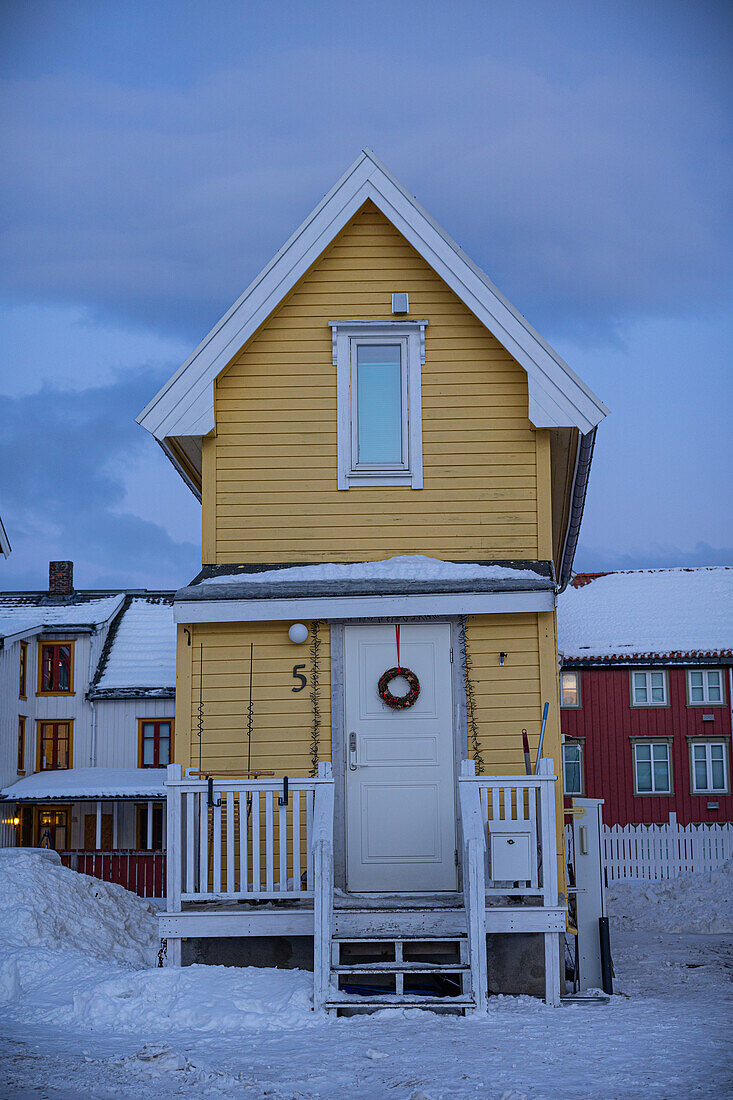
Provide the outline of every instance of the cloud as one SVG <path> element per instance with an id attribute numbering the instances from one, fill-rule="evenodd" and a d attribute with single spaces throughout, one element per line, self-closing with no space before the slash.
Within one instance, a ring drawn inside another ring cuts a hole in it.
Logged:
<path id="1" fill-rule="evenodd" d="M 636 551 L 620 553 L 615 549 L 585 546 L 581 541 L 577 551 L 574 566 L 575 572 L 595 572 L 631 569 L 689 567 L 724 565 L 733 566 L 733 548 L 715 548 L 703 542 L 699 542 L 691 549 L 682 549 L 675 547 L 652 544 L 646 547 L 639 547 Z"/>
<path id="2" fill-rule="evenodd" d="M 0 443 L 0 509 L 14 552 L 0 568 L 0 585 L 4 588 L 43 588 L 46 584 L 48 559 L 74 559 L 76 580 L 80 587 L 130 586 L 137 587 L 178 587 L 199 569 L 197 505 L 165 460 L 134 421 L 134 416 L 162 381 L 160 374 L 144 373 L 80 393 L 64 392 L 45 387 L 39 393 L 4 400 L 4 430 Z M 168 508 L 191 515 L 190 540 L 175 539 L 161 523 L 123 509 L 127 496 L 123 467 L 132 458 L 138 463 L 138 476 L 158 481 L 165 496 L 159 511 L 164 514 Z"/>
<path id="3" fill-rule="evenodd" d="M 541 327 L 551 317 L 556 328 L 609 330 L 620 318 L 718 303 L 731 268 L 726 192 L 731 164 L 724 152 L 725 114 L 714 90 L 679 81 L 675 70 L 638 63 L 633 54 L 572 78 L 533 64 L 471 51 L 464 59 L 438 50 L 426 73 L 424 59 L 370 47 L 349 51 L 347 81 L 332 49 L 311 47 L 266 53 L 237 68 L 211 72 L 184 86 L 144 88 L 83 76 L 50 75 L 5 82 L 5 136 L 13 155 L 6 169 L 5 208 L 14 210 L 0 262 L 0 290 L 24 300 L 85 303 L 103 314 L 196 339 L 222 314 L 365 144 L 370 144 L 513 300 Z"/>

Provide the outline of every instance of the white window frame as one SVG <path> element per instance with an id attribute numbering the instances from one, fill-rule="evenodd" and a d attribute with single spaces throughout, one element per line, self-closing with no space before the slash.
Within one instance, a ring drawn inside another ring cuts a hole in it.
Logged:
<path id="1" fill-rule="evenodd" d="M 657 668 L 652 669 L 631 669 L 630 674 L 631 696 L 631 703 L 633 707 L 660 707 L 669 705 L 668 675 L 665 669 Z M 660 674 L 661 672 L 664 694 L 664 701 L 652 700 L 651 697 L 652 692 L 651 679 L 652 674 Z M 644 675 L 646 679 L 646 685 L 647 701 L 639 701 L 636 697 L 636 688 L 635 677 L 638 675 Z"/>
<path id="2" fill-rule="evenodd" d="M 561 707 L 565 709 L 581 709 L 580 672 L 576 670 L 562 670 L 560 678 Z M 573 676 L 575 679 L 577 703 L 565 703 L 563 699 L 564 688 L 563 682 L 566 676 Z"/>
<path id="3" fill-rule="evenodd" d="M 697 795 L 725 795 L 730 793 L 730 785 L 728 751 L 728 744 L 726 740 L 715 738 L 707 739 L 688 737 L 690 748 L 690 761 L 691 793 Z M 711 749 L 714 745 L 722 747 L 723 753 L 724 785 L 720 788 L 713 788 L 710 784 L 712 780 L 712 758 Z M 696 786 L 695 751 L 699 746 L 705 749 L 705 760 L 707 785 L 703 787 Z"/>
<path id="4" fill-rule="evenodd" d="M 633 771 L 634 795 L 642 797 L 651 797 L 672 796 L 674 792 L 672 766 L 671 743 L 669 739 L 653 738 L 642 738 L 633 739 Z M 667 756 L 668 784 L 668 789 L 656 789 L 654 774 L 654 757 L 653 748 L 659 745 L 665 746 Z M 638 782 L 638 760 L 637 749 L 641 747 L 650 746 L 651 790 L 640 790 Z"/>
<path id="5" fill-rule="evenodd" d="M 562 746 L 563 781 L 564 795 L 572 797 L 582 797 L 585 789 L 584 776 L 584 744 L 579 740 L 568 738 Z M 578 760 L 580 779 L 580 790 L 576 791 L 570 791 L 566 786 L 566 749 L 571 748 L 577 748 L 578 752 Z"/>
<path id="6" fill-rule="evenodd" d="M 687 703 L 691 706 L 720 706 L 725 705 L 725 678 L 721 669 L 695 668 L 686 670 L 687 692 Z M 702 674 L 703 682 L 703 700 L 692 700 L 692 677 L 693 673 L 697 673 Z M 720 687 L 720 699 L 711 701 L 709 697 L 709 689 L 710 687 L 708 677 L 712 673 L 718 674 Z"/>
<path id="7" fill-rule="evenodd" d="M 351 321 L 329 321 L 332 332 L 332 359 L 337 371 L 337 418 L 338 490 L 361 486 L 402 486 L 417 489 L 423 489 L 421 369 L 425 361 L 425 334 L 426 320 L 404 321 Z M 357 395 L 354 383 L 357 345 L 370 344 L 399 343 L 401 347 L 402 377 L 403 454 L 401 463 L 392 464 L 359 464 L 357 449 Z"/>

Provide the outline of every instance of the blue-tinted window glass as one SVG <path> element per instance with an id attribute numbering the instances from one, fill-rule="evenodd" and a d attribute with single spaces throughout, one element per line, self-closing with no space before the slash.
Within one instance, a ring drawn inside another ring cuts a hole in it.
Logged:
<path id="1" fill-rule="evenodd" d="M 357 348 L 357 419 L 358 463 L 400 463 L 402 459 L 402 412 L 401 345 L 379 345 L 359 344 Z"/>

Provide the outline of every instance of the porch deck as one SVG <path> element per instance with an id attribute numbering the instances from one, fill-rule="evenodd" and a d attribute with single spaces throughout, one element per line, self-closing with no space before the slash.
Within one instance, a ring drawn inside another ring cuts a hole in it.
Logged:
<path id="1" fill-rule="evenodd" d="M 417 975 L 461 974 L 459 994 L 446 997 L 447 1006 L 483 1013 L 487 1006 L 487 935 L 494 933 L 538 933 L 544 935 L 546 1000 L 553 1005 L 560 1001 L 559 938 L 565 927 L 565 912 L 558 895 L 555 832 L 555 778 L 551 760 L 541 760 L 538 775 L 478 777 L 471 761 L 464 761 L 459 781 L 460 841 L 458 865 L 461 893 L 422 893 L 354 894 L 336 885 L 334 873 L 334 783 L 330 764 L 320 764 L 318 779 L 219 779 L 184 773 L 176 764 L 168 768 L 168 909 L 160 918 L 161 936 L 167 940 L 169 965 L 180 965 L 183 938 L 313 936 L 314 945 L 314 1009 L 326 1011 L 383 1004 L 418 1003 L 406 984 Z M 392 975 L 394 992 L 355 998 L 343 990 L 344 975 L 366 972 Z M 455 951 L 455 963 L 406 961 L 412 953 L 439 941 Z M 350 949 L 380 942 L 392 945 L 386 961 L 348 963 Z"/>

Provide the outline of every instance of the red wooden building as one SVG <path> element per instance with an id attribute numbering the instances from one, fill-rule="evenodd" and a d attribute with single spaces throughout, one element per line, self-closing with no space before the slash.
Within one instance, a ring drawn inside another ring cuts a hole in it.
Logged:
<path id="1" fill-rule="evenodd" d="M 563 687 L 562 731 L 566 797 L 573 793 L 604 799 L 605 824 L 666 823 L 672 811 L 680 824 L 733 821 L 733 796 L 731 792 L 731 750 L 733 679 L 733 567 L 690 569 L 639 570 L 602 574 L 579 574 L 558 601 L 558 627 Z"/>

